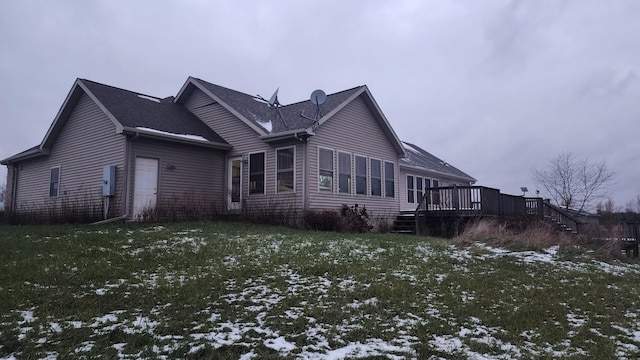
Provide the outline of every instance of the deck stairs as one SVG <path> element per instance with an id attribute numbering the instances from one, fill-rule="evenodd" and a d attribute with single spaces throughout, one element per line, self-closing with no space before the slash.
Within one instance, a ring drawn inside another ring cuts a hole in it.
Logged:
<path id="1" fill-rule="evenodd" d="M 409 234 L 416 234 L 416 229 L 415 212 L 411 211 L 404 211 L 397 215 L 393 226 L 392 233 Z"/>

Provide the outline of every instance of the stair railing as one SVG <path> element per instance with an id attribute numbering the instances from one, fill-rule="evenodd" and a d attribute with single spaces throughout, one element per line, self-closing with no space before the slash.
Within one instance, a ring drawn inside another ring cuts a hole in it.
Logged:
<path id="1" fill-rule="evenodd" d="M 565 211 L 547 201 L 543 201 L 543 216 L 547 217 L 558 224 L 562 227 L 574 233 L 578 233 L 578 227 L 579 221 Z"/>

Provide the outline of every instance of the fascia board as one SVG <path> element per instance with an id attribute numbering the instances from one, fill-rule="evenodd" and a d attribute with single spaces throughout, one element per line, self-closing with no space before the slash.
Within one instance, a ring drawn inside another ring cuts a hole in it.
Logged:
<path id="1" fill-rule="evenodd" d="M 40 157 L 45 156 L 49 154 L 49 150 L 41 150 L 39 147 L 34 149 L 30 150 L 20 154 L 9 157 L 0 161 L 0 164 L 4 165 L 8 165 L 11 163 L 27 160 Z"/>
<path id="2" fill-rule="evenodd" d="M 392 138 L 394 144 L 393 144 L 396 149 L 397 153 L 401 155 L 401 157 L 406 157 L 407 155 L 406 151 L 403 146 L 401 141 L 397 135 L 384 114 L 380 108 L 366 85 L 364 87 L 364 93 L 365 93 L 370 105 L 374 108 L 375 112 L 378 116 L 378 121 L 382 123 L 384 129 L 388 136 Z"/>
<path id="3" fill-rule="evenodd" d="M 248 126 L 255 131 L 261 136 L 269 135 L 266 131 L 249 120 L 241 114 L 234 108 L 222 100 L 203 85 L 195 78 L 190 77 L 186 82 L 192 84 L 197 88 L 202 91 L 208 96 L 218 103 L 224 108 L 235 116 Z M 179 94 L 176 98 L 176 100 L 182 95 L 182 91 L 186 89 L 186 83 L 185 85 Z"/>
<path id="4" fill-rule="evenodd" d="M 381 124 L 387 136 L 391 138 L 393 145 L 397 152 L 402 157 L 406 157 L 407 155 L 403 145 L 388 121 L 375 101 L 368 88 L 365 84 L 357 91 L 330 112 L 321 118 L 318 122 L 318 127 L 328 120 L 339 111 L 343 109 L 344 107 L 363 94 L 366 94 L 367 103 L 373 107 L 374 112 L 374 116 Z"/>
<path id="5" fill-rule="evenodd" d="M 83 83 L 81 79 L 77 79 L 69 92 L 40 145 L 39 149 L 43 149 L 49 146 L 54 140 L 53 135 L 57 136 L 58 129 L 65 124 L 82 92 L 86 93 L 92 100 L 110 119 L 116 127 L 116 133 L 121 132 L 122 126 L 120 123 L 88 89 Z"/>

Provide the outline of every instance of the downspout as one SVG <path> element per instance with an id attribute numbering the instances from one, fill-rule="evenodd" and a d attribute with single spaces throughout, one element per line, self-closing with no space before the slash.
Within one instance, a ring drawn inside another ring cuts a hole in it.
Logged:
<path id="1" fill-rule="evenodd" d="M 303 149 L 302 164 L 302 190 L 301 188 L 302 194 L 302 207 L 303 211 L 307 210 L 307 200 L 306 188 L 307 176 L 306 172 L 307 154 L 307 150 L 308 138 L 302 138 L 295 134 L 294 135 L 295 138 L 302 142 Z"/>
<path id="2" fill-rule="evenodd" d="M 130 202 L 129 186 L 131 178 L 130 169 L 130 158 L 129 160 L 132 145 L 132 141 L 139 137 L 139 133 L 137 131 L 134 136 L 130 140 L 126 140 L 125 153 L 124 174 L 126 174 L 122 177 L 126 179 L 123 185 L 123 190 L 125 199 L 125 203 L 122 209 L 123 215 L 116 217 L 107 219 L 92 223 L 92 225 L 96 225 L 105 224 L 121 220 L 125 220 L 128 218 L 129 200 Z"/>
<path id="3" fill-rule="evenodd" d="M 18 174 L 20 167 L 21 166 L 12 165 L 13 169 L 12 180 L 11 197 L 10 202 L 10 211 L 15 213 L 17 210 L 17 188 Z"/>

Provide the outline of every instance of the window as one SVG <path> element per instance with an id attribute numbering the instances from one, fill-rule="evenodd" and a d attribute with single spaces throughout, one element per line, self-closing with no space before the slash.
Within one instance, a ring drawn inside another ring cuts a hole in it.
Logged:
<path id="1" fill-rule="evenodd" d="M 355 156 L 356 186 L 356 194 L 365 195 L 367 194 L 367 158 L 359 156 Z"/>
<path id="2" fill-rule="evenodd" d="M 49 196 L 52 197 L 57 197 L 59 194 L 60 172 L 60 168 L 59 166 L 57 167 L 51 168 L 50 173 L 50 189 Z"/>
<path id="3" fill-rule="evenodd" d="M 381 160 L 370 159 L 371 169 L 371 196 L 382 196 L 381 175 Z"/>
<path id="4" fill-rule="evenodd" d="M 249 194 L 264 194 L 265 188 L 265 153 L 258 153 L 250 154 L 249 161 L 249 167 L 250 171 L 249 178 Z"/>
<path id="5" fill-rule="evenodd" d="M 407 202 L 410 203 L 414 203 L 414 180 L 414 176 L 410 175 L 407 175 Z"/>
<path id="6" fill-rule="evenodd" d="M 339 167 L 338 175 L 339 173 L 338 191 L 341 193 L 351 194 L 351 184 L 352 180 L 351 169 L 351 154 L 347 153 L 339 152 L 338 155 L 338 169 Z"/>
<path id="7" fill-rule="evenodd" d="M 287 148 L 283 149 L 276 150 L 277 162 L 277 192 L 290 192 L 294 191 L 294 156 L 295 158 L 294 148 Z"/>
<path id="8" fill-rule="evenodd" d="M 385 197 L 394 197 L 395 195 L 395 179 L 394 164 L 390 162 L 385 162 Z"/>
<path id="9" fill-rule="evenodd" d="M 324 191 L 333 192 L 333 150 L 320 148 L 319 151 L 319 190 Z"/>
<path id="10" fill-rule="evenodd" d="M 423 178 L 421 177 L 416 177 L 416 202 L 419 203 L 422 201 L 423 195 Z"/>

